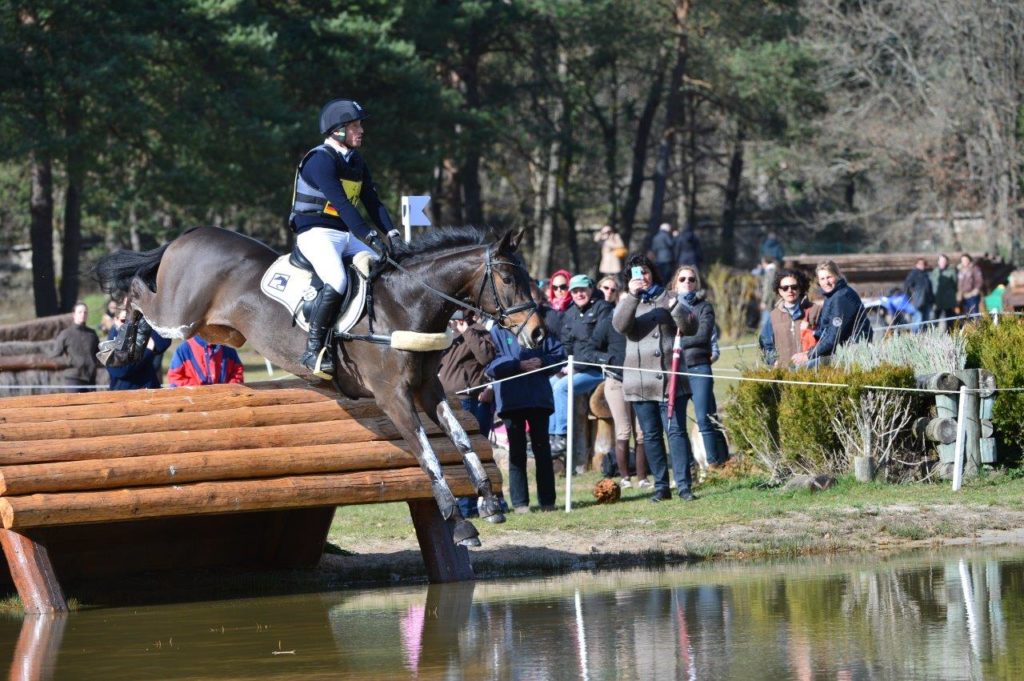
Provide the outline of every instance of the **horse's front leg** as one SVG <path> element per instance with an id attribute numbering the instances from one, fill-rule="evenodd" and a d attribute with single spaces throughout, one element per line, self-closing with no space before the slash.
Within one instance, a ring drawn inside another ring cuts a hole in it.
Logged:
<path id="1" fill-rule="evenodd" d="M 431 446 L 410 394 L 397 391 L 387 400 L 377 396 L 377 403 L 392 421 L 413 452 L 422 468 L 430 480 L 433 495 L 443 518 L 454 522 L 453 539 L 457 545 L 471 547 L 480 546 L 477 529 L 471 523 L 462 517 L 453 494 L 444 478 L 438 457 Z"/>
<path id="2" fill-rule="evenodd" d="M 478 493 L 482 498 L 479 508 L 480 516 L 495 524 L 506 521 L 501 509 L 501 502 L 493 493 L 490 480 L 477 453 L 473 450 L 468 435 L 461 425 L 446 398 L 439 380 L 423 387 L 420 397 L 424 412 L 442 429 L 455 445 L 462 457 L 471 481 Z"/>

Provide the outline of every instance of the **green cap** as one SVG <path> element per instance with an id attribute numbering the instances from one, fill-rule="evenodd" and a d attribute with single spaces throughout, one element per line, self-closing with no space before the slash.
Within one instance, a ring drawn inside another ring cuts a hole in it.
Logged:
<path id="1" fill-rule="evenodd" d="M 569 284 L 569 290 L 580 288 L 589 288 L 593 286 L 593 282 L 590 277 L 584 274 L 577 274 L 570 279 Z"/>

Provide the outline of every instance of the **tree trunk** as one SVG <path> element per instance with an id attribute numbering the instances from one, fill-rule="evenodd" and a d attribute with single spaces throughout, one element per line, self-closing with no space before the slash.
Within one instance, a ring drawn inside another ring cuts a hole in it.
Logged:
<path id="1" fill-rule="evenodd" d="M 46 152 L 34 152 L 30 158 L 31 189 L 30 202 L 30 213 L 31 217 L 30 236 L 32 249 L 33 289 L 36 315 L 40 317 L 57 314 L 59 310 L 54 278 L 55 274 L 53 258 L 53 193 L 52 160 Z"/>
<path id="2" fill-rule="evenodd" d="M 670 76 L 667 98 L 664 127 L 661 140 L 657 149 L 654 176 L 654 186 L 648 228 L 647 243 L 656 234 L 663 219 L 665 198 L 670 156 L 681 120 L 682 108 L 681 88 L 688 61 L 688 45 L 687 22 L 690 0 L 676 0 L 674 11 L 675 27 L 678 33 L 675 52 L 676 60 Z"/>
<path id="3" fill-rule="evenodd" d="M 725 189 L 720 250 L 720 256 L 724 264 L 731 266 L 735 264 L 736 249 L 735 244 L 735 227 L 737 212 L 737 206 L 743 169 L 744 139 L 744 133 L 741 127 L 737 132 L 730 161 L 727 181 Z"/>
<path id="4" fill-rule="evenodd" d="M 483 226 L 484 222 L 480 176 L 480 160 L 482 153 L 480 141 L 481 131 L 473 128 L 465 128 L 463 132 L 465 138 L 464 151 L 465 156 L 459 170 L 459 182 L 462 194 L 462 204 L 465 220 L 470 224 Z M 479 88 L 479 64 L 482 51 L 474 44 L 464 60 L 461 74 L 467 109 L 473 113 L 482 109 Z"/>
<path id="5" fill-rule="evenodd" d="M 60 293 L 60 311 L 70 312 L 77 301 L 79 289 L 79 269 L 80 263 L 82 198 L 84 190 L 84 160 L 78 139 L 81 127 L 78 107 L 73 105 L 69 107 L 67 122 L 67 137 L 70 141 L 67 154 L 67 189 L 65 199 L 64 224 Z"/>
<path id="6" fill-rule="evenodd" d="M 664 60 L 657 63 L 655 79 L 651 86 L 635 131 L 632 153 L 632 159 L 630 179 L 619 222 L 621 234 L 626 247 L 630 247 L 637 211 L 645 177 L 644 172 L 646 164 L 647 151 L 655 114 L 660 103 L 664 77 Z"/>

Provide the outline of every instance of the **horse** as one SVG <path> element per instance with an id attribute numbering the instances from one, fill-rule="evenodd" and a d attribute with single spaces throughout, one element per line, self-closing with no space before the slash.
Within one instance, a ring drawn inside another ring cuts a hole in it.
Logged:
<path id="1" fill-rule="evenodd" d="M 440 512 L 452 527 L 453 541 L 459 546 L 480 546 L 477 529 L 461 515 L 416 409 L 417 404 L 454 442 L 481 498 L 480 514 L 495 523 L 505 520 L 478 455 L 447 401 L 438 374 L 442 351 L 403 351 L 364 340 L 335 340 L 336 370 L 328 385 L 300 364 L 307 334 L 295 325 L 289 311 L 260 292 L 261 276 L 280 254 L 256 239 L 225 229 L 200 226 L 147 253 L 119 250 L 100 259 L 94 273 L 104 291 L 124 299 L 134 322 L 142 320 L 164 337 L 187 339 L 199 333 L 206 341 L 238 347 L 248 341 L 257 352 L 292 374 L 352 398 L 374 398 L 384 413 L 390 418 L 427 475 Z M 531 294 L 531 280 L 517 249 L 522 233 L 507 232 L 494 242 L 484 231 L 472 227 L 438 228 L 407 244 L 398 244 L 371 279 L 373 320 L 366 313 L 349 333 L 368 338 L 383 330 L 443 334 L 457 306 L 472 309 L 513 331 L 522 345 L 534 348 L 546 334 Z"/>

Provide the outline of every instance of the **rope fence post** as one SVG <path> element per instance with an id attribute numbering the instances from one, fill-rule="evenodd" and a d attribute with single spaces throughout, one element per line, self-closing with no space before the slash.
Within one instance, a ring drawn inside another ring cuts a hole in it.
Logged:
<path id="1" fill-rule="evenodd" d="M 572 506 L 572 478 L 574 466 L 573 455 L 573 436 L 574 372 L 574 362 L 573 355 L 569 355 L 567 359 L 567 387 L 568 391 L 567 400 L 567 422 L 565 460 L 566 487 L 565 492 L 565 511 L 570 513 Z"/>
<path id="2" fill-rule="evenodd" d="M 957 421 L 957 428 L 956 439 L 954 449 L 954 467 L 953 474 L 952 491 L 956 492 L 960 490 L 962 484 L 966 428 L 966 409 L 965 411 L 967 387 L 962 385 L 959 390 L 959 399 Z"/>

